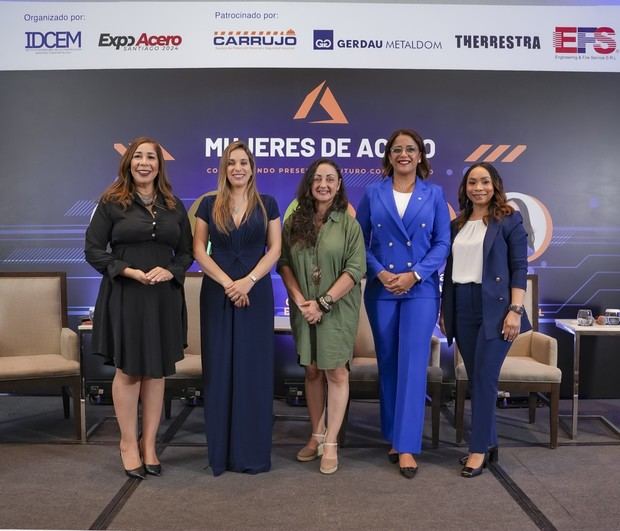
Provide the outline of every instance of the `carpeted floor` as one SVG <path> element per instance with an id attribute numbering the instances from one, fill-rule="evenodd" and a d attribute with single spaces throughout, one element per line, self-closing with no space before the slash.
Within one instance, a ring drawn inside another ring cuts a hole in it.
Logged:
<path id="1" fill-rule="evenodd" d="M 175 400 L 172 418 L 162 423 L 160 453 L 165 475 L 132 482 L 122 474 L 118 453 L 118 431 L 111 406 L 88 405 L 87 413 L 90 436 L 86 445 L 72 440 L 73 424 L 63 418 L 60 398 L 1 397 L 0 402 L 0 528 L 57 529 L 325 529 L 516 530 L 620 530 L 620 439 L 596 421 L 581 422 L 577 441 L 571 441 L 562 430 L 558 450 L 548 450 L 548 420 L 546 408 L 539 408 L 536 424 L 527 424 L 527 409 L 498 409 L 498 430 L 501 436 L 500 464 L 491 466 L 482 476 L 469 481 L 459 476 L 458 458 L 466 452 L 466 443 L 455 445 L 451 410 L 443 408 L 440 448 L 432 449 L 428 438 L 418 462 L 421 469 L 411 482 L 403 478 L 385 456 L 387 448 L 379 433 L 378 403 L 374 401 L 353 401 L 346 444 L 339 452 L 340 470 L 329 478 L 318 473 L 318 462 L 300 463 L 293 458 L 310 431 L 304 408 L 290 407 L 280 401 L 274 401 L 273 471 L 256 476 L 228 473 L 214 479 L 207 466 L 202 407 L 189 407 Z M 620 400 L 582 401 L 580 412 L 605 413 L 613 420 L 620 421 Z M 562 402 L 561 410 L 568 411 L 569 402 Z M 430 419 L 424 433 L 430 437 Z"/>

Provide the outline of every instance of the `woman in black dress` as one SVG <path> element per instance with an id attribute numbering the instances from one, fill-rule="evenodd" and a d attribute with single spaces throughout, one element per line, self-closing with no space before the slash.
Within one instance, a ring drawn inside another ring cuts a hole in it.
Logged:
<path id="1" fill-rule="evenodd" d="M 281 246 L 281 231 L 278 205 L 273 197 L 259 194 L 256 188 L 256 172 L 254 158 L 245 143 L 235 141 L 226 148 L 220 161 L 217 195 L 206 196 L 197 210 L 194 238 L 194 254 L 204 273 L 200 302 L 201 316 L 202 363 L 206 397 L 205 418 L 209 463 L 215 476 L 228 470 L 253 474 L 268 471 L 270 467 L 273 390 L 273 319 L 274 303 L 270 271 L 279 258 Z M 211 245 L 210 254 L 206 250 L 209 240 Z"/>
<path id="2" fill-rule="evenodd" d="M 112 390 L 115 410 L 121 434 L 120 449 L 122 464 L 128 476 L 143 479 L 145 474 L 161 475 L 161 466 L 156 454 L 156 438 L 161 416 L 164 392 L 164 377 L 175 373 L 175 362 L 181 360 L 186 342 L 187 320 L 183 288 L 185 272 L 192 262 L 190 225 L 184 206 L 173 194 L 165 170 L 161 146 L 153 139 L 142 137 L 133 141 L 121 159 L 118 177 L 102 195 L 86 233 L 85 252 L 87 261 L 103 275 L 95 309 L 93 324 L 93 352 L 103 355 L 108 363 L 116 367 Z M 138 401 L 142 403 L 142 430 L 140 442 L 137 437 Z"/>

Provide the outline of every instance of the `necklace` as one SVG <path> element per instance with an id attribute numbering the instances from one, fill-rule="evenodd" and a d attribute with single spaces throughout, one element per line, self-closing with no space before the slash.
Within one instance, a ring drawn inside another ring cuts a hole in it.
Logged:
<path id="1" fill-rule="evenodd" d="M 245 210 L 247 206 L 247 200 L 242 200 L 239 204 L 235 204 L 234 201 L 231 201 L 231 208 L 233 215 L 237 215 L 240 212 Z"/>
<path id="2" fill-rule="evenodd" d="M 150 195 L 144 195 L 139 192 L 136 192 L 139 197 L 145 206 L 149 206 L 153 204 L 155 199 L 155 192 Z"/>

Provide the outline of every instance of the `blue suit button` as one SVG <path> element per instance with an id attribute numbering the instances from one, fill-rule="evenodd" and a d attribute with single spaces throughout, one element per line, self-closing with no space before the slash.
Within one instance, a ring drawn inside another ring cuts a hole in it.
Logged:
<path id="1" fill-rule="evenodd" d="M 394 264 L 389 264 L 388 267 L 390 269 L 394 269 Z"/>
<path id="2" fill-rule="evenodd" d="M 407 241 L 406 244 L 408 247 L 411 247 L 412 244 L 411 241 Z"/>
<path id="3" fill-rule="evenodd" d="M 425 228 L 426 227 L 426 223 L 422 223 L 420 226 L 422 227 L 420 228 Z"/>
<path id="4" fill-rule="evenodd" d="M 393 246 L 393 242 L 389 241 L 391 242 L 388 242 L 388 246 L 391 247 Z"/>
<path id="5" fill-rule="evenodd" d="M 412 262 L 407 262 L 407 267 L 412 267 L 413 263 L 412 265 Z"/>
<path id="6" fill-rule="evenodd" d="M 501 280 L 501 276 L 500 278 L 499 276 L 495 278 L 496 283 L 497 282 L 500 282 Z"/>
<path id="7" fill-rule="evenodd" d="M 504 301 L 504 297 L 500 297 L 499 296 L 498 301 L 502 302 Z"/>

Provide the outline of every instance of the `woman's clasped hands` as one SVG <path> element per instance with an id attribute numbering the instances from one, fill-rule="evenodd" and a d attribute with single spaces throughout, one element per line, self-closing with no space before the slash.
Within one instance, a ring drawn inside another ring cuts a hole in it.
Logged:
<path id="1" fill-rule="evenodd" d="M 224 291 L 234 305 L 234 306 L 239 308 L 250 306 L 249 293 L 254 283 L 249 277 L 244 277 L 224 285 Z"/>
<path id="2" fill-rule="evenodd" d="M 402 295 L 408 293 L 410 289 L 414 286 L 417 281 L 416 276 L 411 272 L 407 272 L 395 274 L 384 270 L 379 273 L 378 277 L 387 291 L 395 295 Z"/>

